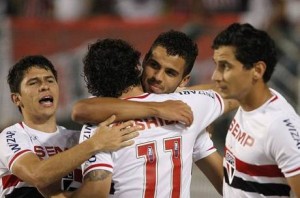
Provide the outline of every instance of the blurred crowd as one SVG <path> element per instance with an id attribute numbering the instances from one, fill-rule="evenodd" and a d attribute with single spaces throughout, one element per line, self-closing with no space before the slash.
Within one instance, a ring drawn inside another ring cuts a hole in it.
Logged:
<path id="1" fill-rule="evenodd" d="M 246 21 L 258 27 L 265 27 L 276 21 L 281 20 L 282 17 L 293 23 L 299 21 L 299 12 L 297 12 L 297 8 L 299 8 L 299 4 L 298 0 L 240 0 L 84 0 L 25 0 L 1 0 L 1 6 L 3 11 L 10 16 L 28 17 L 51 18 L 61 20 L 74 20 L 99 15 L 112 15 L 119 16 L 126 20 L 135 19 L 141 20 L 158 17 L 162 15 L 173 13 L 188 15 L 190 18 L 201 20 L 207 20 L 210 15 L 221 12 L 234 13 L 241 13 L 241 21 Z"/>
<path id="2" fill-rule="evenodd" d="M 25 0 L 0 0 L 0 15 L 15 18 L 20 17 L 24 19 L 29 18 L 33 18 L 55 20 L 65 22 L 88 19 L 93 17 L 108 16 L 116 17 L 122 20 L 131 21 L 141 21 L 154 20 L 167 15 L 181 15 L 185 17 L 187 22 L 182 30 L 195 40 L 206 34 L 219 31 L 212 29 L 216 27 L 212 20 L 213 16 L 220 14 L 232 14 L 238 16 L 239 22 L 246 23 L 250 23 L 257 28 L 265 30 L 276 40 L 279 50 L 280 56 L 278 72 L 275 72 L 272 83 L 279 91 L 283 92 L 289 101 L 300 111 L 300 96 L 299 91 L 300 84 L 298 78 L 299 74 L 300 60 L 299 56 L 300 52 L 300 0 Z M 201 67 L 194 67 L 196 70 Z"/>

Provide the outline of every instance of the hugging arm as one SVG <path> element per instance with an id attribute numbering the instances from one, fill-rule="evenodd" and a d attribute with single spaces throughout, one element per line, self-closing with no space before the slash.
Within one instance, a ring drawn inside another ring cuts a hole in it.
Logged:
<path id="1" fill-rule="evenodd" d="M 132 119 L 144 118 L 149 117 L 158 117 L 166 120 L 179 121 L 184 123 L 189 126 L 193 121 L 193 116 L 191 108 L 185 103 L 181 101 L 175 100 L 170 100 L 163 102 L 138 102 L 105 97 L 93 97 L 95 98 L 82 99 L 75 103 L 72 110 L 72 118 L 75 122 L 82 123 L 98 123 L 104 120 L 111 115 L 116 115 L 116 121 L 122 121 Z M 173 110 L 176 108 L 176 111 Z"/>
<path id="2" fill-rule="evenodd" d="M 80 198 L 84 197 L 95 198 L 104 198 L 108 197 L 111 185 L 112 177 L 112 173 L 108 171 L 104 170 L 94 170 L 90 172 L 84 177 L 84 180 L 82 186 L 72 194 L 71 198 Z"/>
<path id="3" fill-rule="evenodd" d="M 138 135 L 137 130 L 139 130 L 139 126 L 132 126 L 133 122 L 129 121 L 113 127 L 109 127 L 110 124 L 114 122 L 114 115 L 104 122 L 100 123 L 96 133 L 89 139 L 65 151 L 52 156 L 44 160 L 40 160 L 40 158 L 32 152 L 28 152 L 19 157 L 13 164 L 12 169 L 13 174 L 25 182 L 30 184 L 41 190 L 42 192 L 46 192 L 47 187 L 50 193 L 50 188 L 63 177 L 79 166 L 97 152 L 104 151 L 113 151 L 123 147 L 131 145 L 134 143 L 132 139 Z"/>

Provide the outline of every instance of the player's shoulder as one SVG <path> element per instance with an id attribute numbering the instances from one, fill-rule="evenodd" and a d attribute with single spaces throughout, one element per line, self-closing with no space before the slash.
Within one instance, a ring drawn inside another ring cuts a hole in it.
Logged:
<path id="1" fill-rule="evenodd" d="M 91 136 L 98 126 L 99 125 L 91 124 L 84 124 L 82 128 L 81 129 L 80 133 L 83 134 L 89 134 L 89 136 Z"/>
<path id="2" fill-rule="evenodd" d="M 27 139 L 30 138 L 29 136 L 24 130 L 21 125 L 21 123 L 17 123 L 10 126 L 9 126 L 3 130 L 0 134 L 0 144 L 2 147 L 3 148 L 9 145 L 10 144 L 16 144 L 16 143 Z"/>
<path id="3" fill-rule="evenodd" d="M 203 97 L 208 97 L 214 99 L 216 96 L 216 92 L 212 90 L 183 90 L 179 92 L 178 93 L 177 91 L 178 95 L 183 96 L 193 96 L 200 97 L 198 96 Z"/>
<path id="4" fill-rule="evenodd" d="M 79 130 L 69 129 L 68 129 L 63 126 L 57 126 L 58 129 L 61 135 L 65 137 L 78 139 L 80 135 L 80 131 Z"/>
<path id="5" fill-rule="evenodd" d="M 178 92 L 174 93 L 174 98 L 185 101 L 186 102 L 193 101 L 191 102 L 196 102 L 197 104 L 202 103 L 208 103 L 217 101 L 221 101 L 222 99 L 215 91 L 211 90 L 185 90 Z"/>
<path id="6" fill-rule="evenodd" d="M 24 133 L 24 131 L 21 125 L 21 123 L 16 123 L 12 125 L 5 128 L 1 131 L 0 136 L 6 136 L 10 134 L 11 135 L 18 133 Z"/>
<path id="7" fill-rule="evenodd" d="M 271 90 L 273 94 L 272 98 L 269 101 L 266 107 L 266 113 L 275 121 L 279 119 L 291 118 L 295 118 L 295 119 L 299 118 L 299 116 L 291 104 L 279 93 L 274 90 L 271 89 Z"/>
<path id="8" fill-rule="evenodd" d="M 70 129 L 63 126 L 57 126 L 59 130 L 64 132 L 73 133 L 77 132 L 80 130 Z"/>

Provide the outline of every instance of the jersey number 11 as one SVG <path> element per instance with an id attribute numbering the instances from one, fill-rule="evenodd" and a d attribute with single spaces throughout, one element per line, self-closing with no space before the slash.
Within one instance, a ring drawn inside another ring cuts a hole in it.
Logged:
<path id="1" fill-rule="evenodd" d="M 155 142 L 148 142 L 141 144 L 137 145 L 137 158 L 145 158 L 145 170 L 146 176 L 145 181 L 144 198 L 151 198 L 155 197 L 157 181 L 157 167 L 158 160 L 157 159 L 157 150 Z M 163 140 L 164 148 L 163 152 L 171 152 L 172 158 L 171 157 L 172 163 L 172 176 L 171 180 L 172 182 L 171 193 L 170 197 L 175 198 L 180 197 L 181 177 L 181 137 L 174 137 Z M 164 162 L 159 162 L 162 163 Z"/>

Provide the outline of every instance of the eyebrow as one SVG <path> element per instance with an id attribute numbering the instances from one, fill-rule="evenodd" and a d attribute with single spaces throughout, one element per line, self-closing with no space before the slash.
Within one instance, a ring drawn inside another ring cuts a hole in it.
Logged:
<path id="1" fill-rule="evenodd" d="M 42 77 L 42 79 L 55 79 L 55 77 L 51 75 L 47 76 Z M 26 82 L 36 81 L 34 80 L 38 80 L 41 78 L 38 77 L 34 77 L 27 80 L 29 81 Z"/>
<path id="2" fill-rule="evenodd" d="M 152 58 L 154 57 L 152 57 L 148 59 L 148 62 L 154 62 L 159 65 L 161 65 L 159 62 L 154 59 Z"/>

